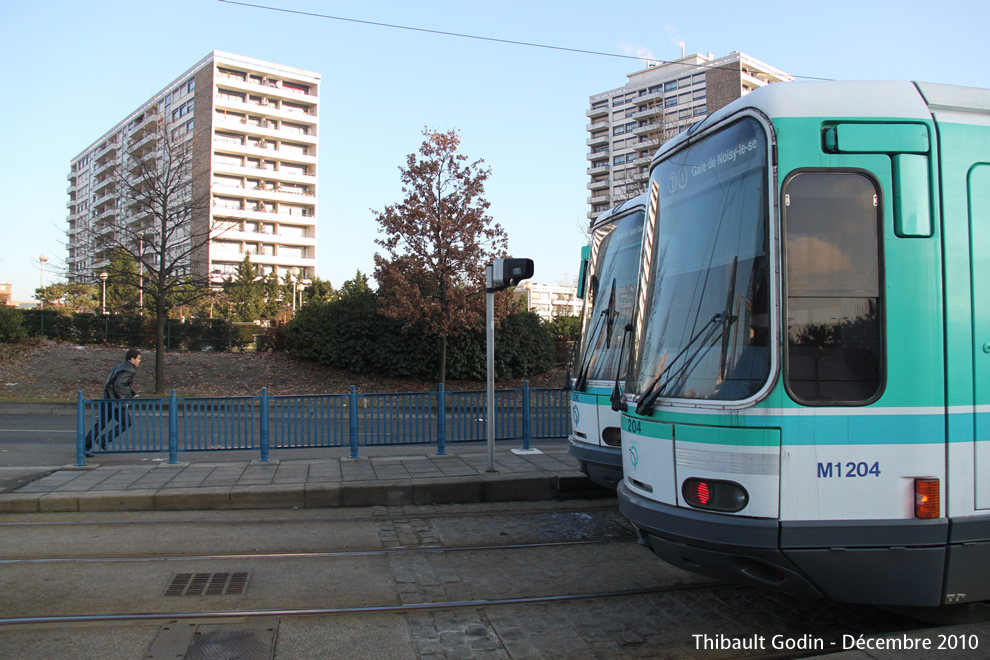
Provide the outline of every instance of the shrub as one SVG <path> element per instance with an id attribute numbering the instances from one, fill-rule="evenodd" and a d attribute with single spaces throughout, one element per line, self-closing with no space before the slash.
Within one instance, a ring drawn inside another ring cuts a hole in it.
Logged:
<path id="1" fill-rule="evenodd" d="M 22 311 L 4 304 L 0 304 L 0 342 L 5 343 L 10 343 L 22 341 L 29 335 L 23 325 Z"/>
<path id="2" fill-rule="evenodd" d="M 286 350 L 292 355 L 356 373 L 376 373 L 390 376 L 425 379 L 436 378 L 439 364 L 439 339 L 426 334 L 424 325 L 419 324 L 404 328 L 402 322 L 386 318 L 378 313 L 378 294 L 367 290 L 344 292 L 337 300 L 326 302 L 313 301 L 300 309 L 284 329 Z M 514 312 L 496 328 L 496 378 L 523 378 L 543 373 L 554 366 L 554 343 L 552 335 L 536 314 L 529 312 Z M 447 377 L 452 379 L 480 380 L 486 377 L 486 344 L 484 327 L 478 327 L 448 338 L 447 353 Z"/>

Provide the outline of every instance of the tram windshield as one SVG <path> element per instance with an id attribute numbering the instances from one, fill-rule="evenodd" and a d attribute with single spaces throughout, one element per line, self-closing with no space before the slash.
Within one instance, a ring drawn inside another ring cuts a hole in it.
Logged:
<path id="1" fill-rule="evenodd" d="M 612 380 L 626 367 L 621 350 L 624 326 L 631 322 L 635 299 L 635 293 L 642 239 L 644 211 L 638 210 L 594 229 L 587 279 L 587 291 L 582 322 L 582 343 L 577 376 L 578 390 L 586 380 Z"/>
<path id="2" fill-rule="evenodd" d="M 640 285 L 646 294 L 637 317 L 633 358 L 626 390 L 639 394 L 638 412 L 644 413 L 658 397 L 721 400 L 740 400 L 755 395 L 767 380 L 770 372 L 770 268 L 768 234 L 768 174 L 767 137 L 761 124 L 748 117 L 676 153 L 655 168 L 651 176 L 651 193 L 659 197 L 655 219 L 651 217 L 650 255 L 646 258 Z"/>

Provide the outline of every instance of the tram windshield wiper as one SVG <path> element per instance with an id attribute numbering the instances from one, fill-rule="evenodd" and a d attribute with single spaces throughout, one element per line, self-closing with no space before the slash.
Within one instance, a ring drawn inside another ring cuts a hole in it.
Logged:
<path id="1" fill-rule="evenodd" d="M 633 328 L 632 324 L 625 324 L 623 331 L 623 336 L 620 348 L 619 359 L 617 364 L 613 390 L 610 398 L 611 408 L 613 411 L 620 412 L 627 410 L 627 406 L 622 399 L 619 385 L 622 362 L 622 358 L 624 354 L 626 337 L 632 332 Z"/>
<path id="2" fill-rule="evenodd" d="M 735 317 L 731 316 L 728 309 L 714 315 L 687 343 L 682 350 L 678 353 L 645 390 L 643 395 L 637 400 L 636 413 L 642 415 L 649 411 L 653 404 L 663 393 L 670 383 L 690 368 L 696 357 L 716 335 L 721 326 L 723 332 L 735 321 Z M 673 365 L 683 358 L 698 340 L 703 339 L 687 360 L 675 370 L 670 369 Z"/>
<path id="3" fill-rule="evenodd" d="M 584 391 L 586 385 L 588 372 L 590 368 L 592 357 L 600 348 L 602 338 L 601 334 L 602 322 L 605 321 L 605 348 L 610 344 L 612 331 L 614 325 L 616 290 L 616 282 L 613 278 L 608 305 L 601 312 L 597 319 L 592 333 L 587 344 L 588 350 L 583 352 L 574 387 L 574 391 Z M 594 342 L 595 350 L 590 349 Z"/>

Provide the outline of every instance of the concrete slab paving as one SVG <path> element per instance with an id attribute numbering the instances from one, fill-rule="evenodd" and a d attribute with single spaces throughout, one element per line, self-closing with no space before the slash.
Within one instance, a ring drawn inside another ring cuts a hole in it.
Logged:
<path id="1" fill-rule="evenodd" d="M 423 447 L 397 446 L 377 448 L 371 457 L 314 458 L 301 460 L 244 460 L 243 454 L 232 453 L 230 462 L 150 464 L 140 455 L 135 455 L 135 464 L 113 465 L 96 463 L 82 468 L 66 466 L 10 492 L 0 494 L 0 513 L 172 510 L 209 510 L 359 506 L 396 506 L 414 504 L 441 504 L 584 497 L 610 494 L 583 476 L 563 445 L 532 453 L 515 454 L 510 447 L 496 446 L 494 457 L 495 470 L 489 473 L 487 451 L 484 447 L 460 448 L 442 455 L 423 452 Z"/>

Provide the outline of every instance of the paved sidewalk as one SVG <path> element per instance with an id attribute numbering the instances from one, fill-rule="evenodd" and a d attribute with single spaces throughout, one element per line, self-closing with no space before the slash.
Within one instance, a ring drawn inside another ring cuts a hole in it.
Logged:
<path id="1" fill-rule="evenodd" d="M 597 487 L 581 473 L 564 446 L 532 451 L 495 447 L 495 472 L 487 473 L 488 457 L 486 448 L 457 448 L 443 457 L 421 447 L 399 446 L 370 457 L 293 460 L 234 460 L 211 463 L 154 464 L 143 463 L 108 465 L 66 466 L 45 477 L 0 496 L 0 513 L 22 513 L 84 511 L 204 510 L 287 508 L 463 503 L 603 496 L 614 492 Z"/>

